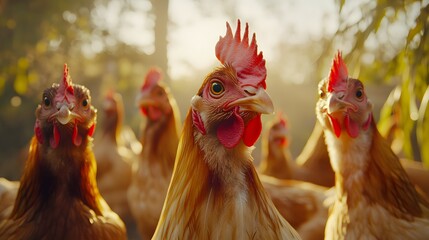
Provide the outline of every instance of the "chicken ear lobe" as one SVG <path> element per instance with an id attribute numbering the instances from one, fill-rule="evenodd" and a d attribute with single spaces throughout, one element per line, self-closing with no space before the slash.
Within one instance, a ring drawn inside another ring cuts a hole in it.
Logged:
<path id="1" fill-rule="evenodd" d="M 37 119 L 34 127 L 34 131 L 36 138 L 40 144 L 44 144 L 42 143 L 44 142 L 42 133 L 40 125 L 40 121 L 38 120 Z"/>
<path id="2" fill-rule="evenodd" d="M 345 127 L 349 136 L 353 138 L 356 138 L 359 134 L 359 124 L 354 121 L 350 119 L 349 115 L 346 115 L 344 121 Z"/>
<path id="3" fill-rule="evenodd" d="M 73 128 L 73 133 L 72 137 L 73 143 L 75 146 L 80 146 L 82 142 L 82 138 L 78 133 L 77 121 L 76 123 L 75 121 L 74 130 Z"/>

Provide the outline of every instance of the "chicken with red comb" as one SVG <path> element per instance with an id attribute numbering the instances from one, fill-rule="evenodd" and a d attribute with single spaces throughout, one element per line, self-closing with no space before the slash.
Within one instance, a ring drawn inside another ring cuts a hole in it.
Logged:
<path id="1" fill-rule="evenodd" d="M 90 91 L 82 85 L 73 84 L 66 64 L 64 66 L 64 75 L 59 84 L 54 84 L 43 92 L 41 104 L 36 109 L 35 135 L 32 139 L 30 146 L 29 153 L 12 212 L 8 218 L 0 223 L 0 239 L 126 239 L 126 232 L 124 224 L 115 212 L 111 210 L 99 193 L 96 181 L 96 164 L 92 150 L 92 137 L 95 127 L 97 110 L 91 105 Z"/>
<path id="2" fill-rule="evenodd" d="M 261 114 L 273 112 L 272 102 L 265 89 L 266 68 L 262 53 L 258 53 L 255 34 L 249 46 L 248 39 L 248 24 L 242 40 L 240 36 L 240 21 L 237 22 L 237 30 L 234 37 L 228 22 L 226 36 L 220 38 L 215 50 L 216 54 L 222 65 L 207 75 L 200 89 L 192 99 L 179 143 L 173 174 L 159 222 L 153 239 L 299 239 L 298 234 L 279 213 L 263 187 L 256 172 L 251 154 L 253 145 L 260 135 L 261 127 Z"/>
<path id="3" fill-rule="evenodd" d="M 295 164 L 288 146 L 289 146 L 289 136 L 287 123 L 286 119 L 282 114 L 278 114 L 276 118 L 271 122 L 269 124 L 267 133 L 263 136 L 262 141 L 262 157 L 261 161 L 259 165 L 259 172 L 266 175 L 281 179 L 292 179 L 293 174 L 292 170 L 293 165 Z"/>
<path id="4" fill-rule="evenodd" d="M 426 239 L 429 234 L 429 205 L 426 199 L 417 192 L 396 155 L 392 151 L 388 142 L 380 135 L 372 115 L 372 105 L 367 96 L 362 81 L 347 76 L 347 69 L 339 52 L 334 59 L 329 77 L 319 82 L 319 98 L 316 109 L 317 118 L 323 127 L 331 164 L 335 174 L 335 183 L 336 197 L 325 228 L 325 239 Z"/>
<path id="5" fill-rule="evenodd" d="M 131 212 L 137 224 L 140 235 L 144 239 L 150 239 L 153 235 L 159 219 L 173 170 L 179 138 L 179 132 L 181 128 L 180 113 L 176 103 L 175 99 L 167 85 L 162 80 L 162 70 L 156 67 L 151 67 L 146 75 L 144 82 L 136 99 L 137 104 L 146 119 L 144 127 L 141 135 L 141 141 L 143 148 L 133 167 L 132 181 L 127 192 L 127 197 Z"/>

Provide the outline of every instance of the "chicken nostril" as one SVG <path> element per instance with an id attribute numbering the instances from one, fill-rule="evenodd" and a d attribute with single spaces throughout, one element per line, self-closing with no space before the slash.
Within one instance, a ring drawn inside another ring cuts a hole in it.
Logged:
<path id="1" fill-rule="evenodd" d="M 256 95 L 257 91 L 258 90 L 252 87 L 248 86 L 246 87 L 243 88 L 243 89 L 245 93 L 251 96 L 252 96 Z"/>
<path id="2" fill-rule="evenodd" d="M 257 94 L 255 92 L 251 92 L 247 90 L 245 90 L 245 93 L 252 96 L 255 95 Z"/>

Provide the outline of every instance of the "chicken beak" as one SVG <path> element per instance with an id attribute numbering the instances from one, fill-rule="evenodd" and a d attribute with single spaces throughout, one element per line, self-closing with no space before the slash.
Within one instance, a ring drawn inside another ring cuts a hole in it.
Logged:
<path id="1" fill-rule="evenodd" d="M 270 97 L 263 87 L 256 88 L 248 86 L 243 88 L 245 92 L 250 95 L 246 97 L 238 99 L 228 104 L 228 108 L 238 106 L 240 107 L 240 112 L 251 111 L 249 112 L 254 112 L 262 114 L 271 114 L 274 112 L 274 108 L 273 103 Z"/>
<path id="2" fill-rule="evenodd" d="M 60 123 L 64 125 L 79 117 L 79 115 L 71 111 L 72 109 L 73 111 L 74 106 L 73 104 L 61 103 L 58 107 L 57 105 L 58 113 L 57 111 L 54 115 Z"/>
<path id="3" fill-rule="evenodd" d="M 136 100 L 135 100 L 137 107 L 145 107 L 153 105 L 156 105 L 156 102 L 150 98 L 150 92 L 148 91 L 142 91 L 136 96 Z"/>
<path id="4" fill-rule="evenodd" d="M 328 114 L 330 114 L 338 112 L 345 112 L 349 109 L 351 109 L 355 111 L 357 110 L 357 107 L 354 105 L 346 101 L 342 100 L 344 98 L 345 94 L 344 92 L 333 92 L 328 95 L 327 104 L 328 102 L 327 110 Z"/>

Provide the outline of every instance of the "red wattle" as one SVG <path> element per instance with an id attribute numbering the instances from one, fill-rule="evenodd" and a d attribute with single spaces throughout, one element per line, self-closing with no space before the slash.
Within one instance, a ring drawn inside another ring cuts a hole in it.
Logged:
<path id="1" fill-rule="evenodd" d="M 58 147 L 60 139 L 60 135 L 56 125 L 54 125 L 53 130 L 53 136 L 54 137 L 50 138 L 50 144 L 51 148 L 55 149 L 56 148 Z"/>
<path id="2" fill-rule="evenodd" d="M 253 146 L 259 137 L 261 133 L 262 129 L 261 117 L 259 113 L 257 116 L 250 120 L 245 128 L 243 136 L 243 141 L 246 146 Z"/>
<path id="3" fill-rule="evenodd" d="M 74 145 L 79 147 L 82 142 L 82 138 L 78 133 L 78 129 L 76 121 L 74 127 L 73 131 L 72 140 Z"/>
<path id="4" fill-rule="evenodd" d="M 341 133 L 341 127 L 339 121 L 330 115 L 328 115 L 329 117 L 330 122 L 336 136 L 339 137 L 340 137 Z"/>
<path id="5" fill-rule="evenodd" d="M 354 121 L 350 119 L 349 115 L 346 115 L 344 120 L 344 124 L 348 134 L 350 137 L 355 138 L 359 135 L 359 125 Z"/>
<path id="6" fill-rule="evenodd" d="M 231 117 L 225 120 L 221 123 L 217 129 L 217 136 L 221 144 L 225 146 L 227 148 L 233 148 L 239 143 L 244 131 L 244 122 L 240 115 L 238 113 L 238 108 L 236 108 L 233 113 Z"/>
<path id="7" fill-rule="evenodd" d="M 148 117 L 153 121 L 155 121 L 159 119 L 162 115 L 162 111 L 157 107 L 151 106 L 149 106 L 147 112 Z"/>
<path id="8" fill-rule="evenodd" d="M 140 109 L 143 115 L 146 116 L 147 116 L 147 110 L 145 108 L 141 107 Z"/>

